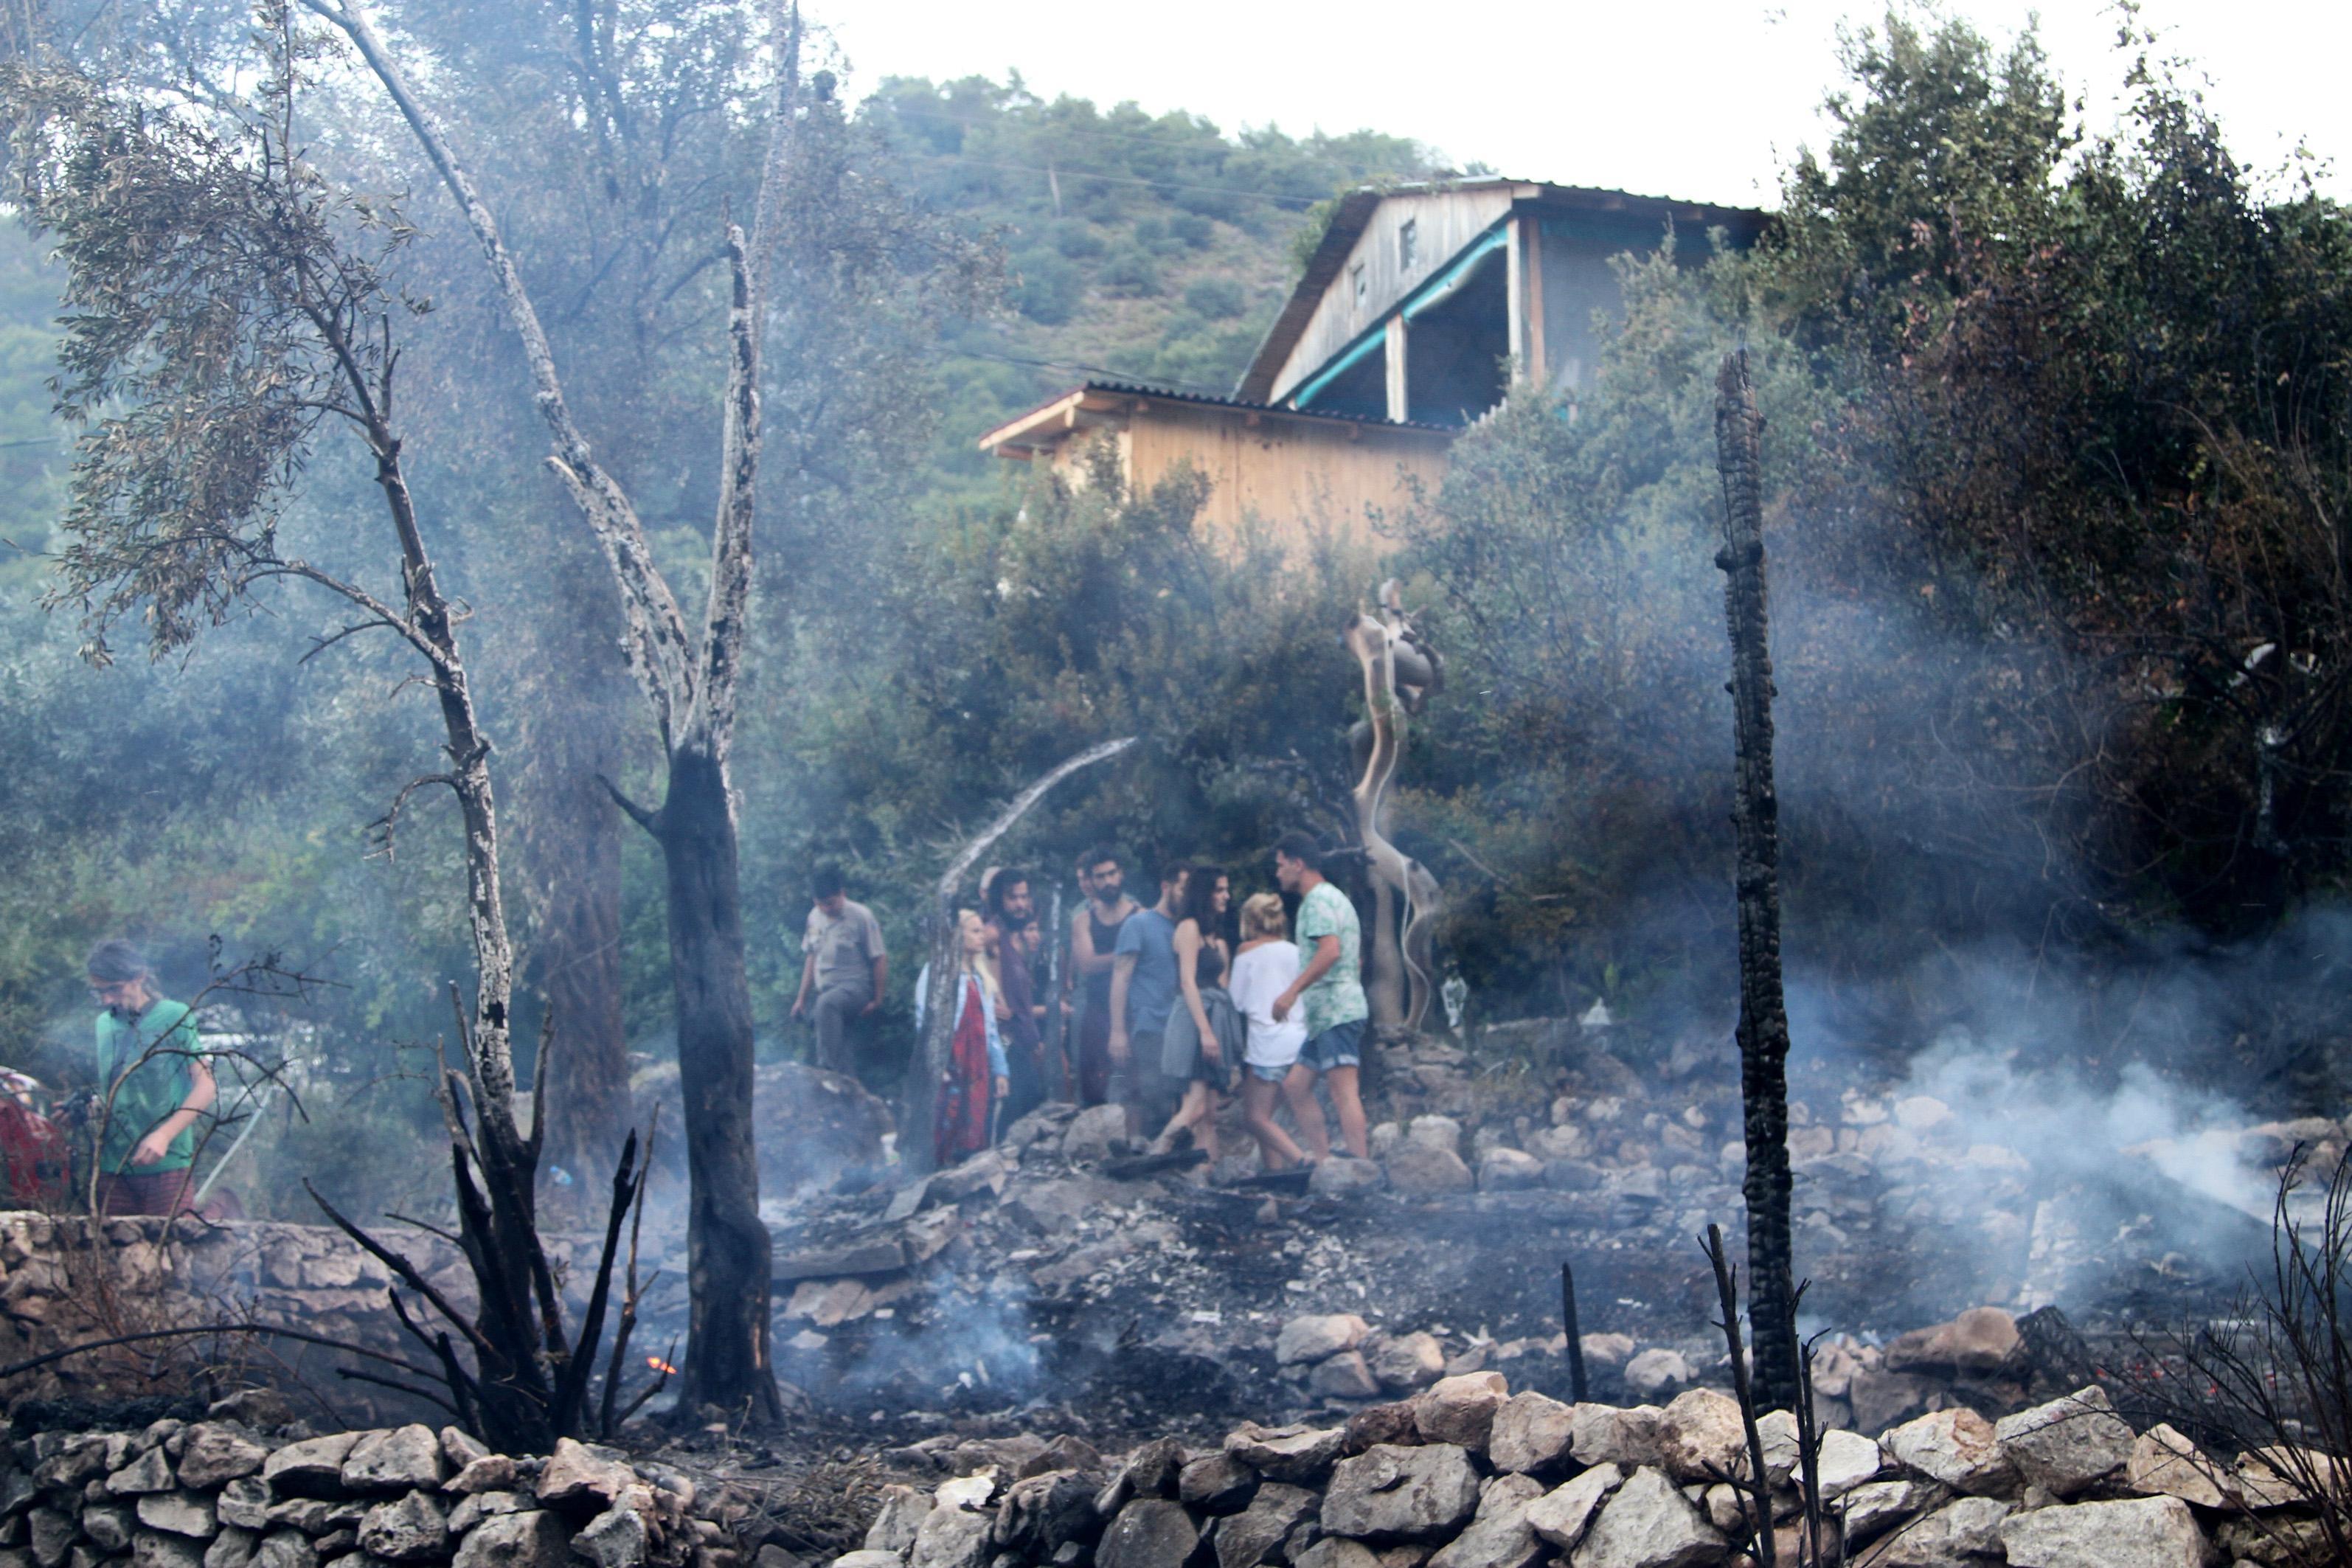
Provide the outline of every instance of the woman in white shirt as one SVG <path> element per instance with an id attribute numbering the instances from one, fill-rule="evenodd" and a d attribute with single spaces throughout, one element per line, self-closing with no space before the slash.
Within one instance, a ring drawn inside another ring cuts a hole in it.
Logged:
<path id="1" fill-rule="evenodd" d="M 1243 941 L 1233 961 L 1227 991 L 1247 1023 L 1243 1091 L 1245 1123 L 1259 1143 L 1263 1166 L 1269 1171 L 1288 1168 L 1304 1161 L 1304 1152 L 1274 1120 L 1282 1085 L 1307 1037 L 1301 1010 L 1293 1007 L 1286 1020 L 1276 1021 L 1270 1009 L 1296 978 L 1301 966 L 1298 950 L 1286 937 L 1286 921 L 1280 896 L 1267 891 L 1249 898 L 1242 906 L 1240 926 Z"/>

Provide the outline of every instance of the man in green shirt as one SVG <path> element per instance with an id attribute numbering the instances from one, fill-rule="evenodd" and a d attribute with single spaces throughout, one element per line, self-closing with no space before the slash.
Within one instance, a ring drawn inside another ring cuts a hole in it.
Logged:
<path id="1" fill-rule="evenodd" d="M 93 948 L 86 965 L 91 994 L 101 1008 L 95 1024 L 96 1064 L 99 1080 L 98 1142 L 100 1212 L 106 1215 L 173 1215 L 190 1209 L 197 1124 L 215 1101 L 216 1083 L 203 1057 L 192 1010 L 184 1004 L 161 997 L 146 958 L 132 942 L 110 938 Z"/>
<path id="2" fill-rule="evenodd" d="M 1284 1021 L 1294 1005 L 1302 1007 L 1308 1037 L 1285 1083 L 1285 1094 L 1306 1141 L 1310 1160 L 1320 1163 L 1331 1152 L 1328 1130 L 1314 1090 L 1319 1074 L 1339 1119 L 1342 1143 L 1354 1158 L 1369 1158 L 1368 1130 L 1358 1085 L 1362 1036 L 1369 1012 L 1360 980 L 1360 925 L 1352 902 L 1323 876 L 1320 847 L 1310 835 L 1294 831 L 1285 835 L 1274 851 L 1276 879 L 1283 889 L 1301 896 L 1295 925 L 1302 966 L 1296 979 L 1271 1004 L 1272 1017 Z"/>

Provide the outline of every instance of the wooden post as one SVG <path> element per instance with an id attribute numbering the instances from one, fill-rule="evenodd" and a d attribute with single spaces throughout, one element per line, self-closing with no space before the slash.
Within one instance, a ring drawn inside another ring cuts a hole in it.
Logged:
<path id="1" fill-rule="evenodd" d="M 1400 311 L 1389 319 L 1385 331 L 1386 412 L 1390 421 L 1402 423 L 1410 418 L 1408 343 L 1408 326 Z"/>
<path id="2" fill-rule="evenodd" d="M 1760 493 L 1761 426 L 1743 348 L 1725 356 L 1719 374 L 1715 424 L 1725 502 L 1724 545 L 1715 561 L 1726 575 L 1725 603 L 1733 668 L 1729 689 L 1734 700 L 1736 873 L 1740 1003 L 1738 1026 L 1748 1160 L 1744 1182 L 1756 1396 L 1761 1409 L 1794 1409 L 1800 1384 L 1795 1331 L 1786 1067 L 1790 1040 L 1782 983 L 1778 875 L 1777 798 L 1772 755 L 1772 684 Z"/>

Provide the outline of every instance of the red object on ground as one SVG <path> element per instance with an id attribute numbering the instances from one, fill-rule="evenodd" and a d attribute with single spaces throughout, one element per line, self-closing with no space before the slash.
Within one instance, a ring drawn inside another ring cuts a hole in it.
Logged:
<path id="1" fill-rule="evenodd" d="M 0 1198 L 19 1205 L 52 1203 L 64 1199 L 70 1181 L 69 1144 L 64 1131 L 49 1119 L 5 1096 L 0 1096 Z"/>

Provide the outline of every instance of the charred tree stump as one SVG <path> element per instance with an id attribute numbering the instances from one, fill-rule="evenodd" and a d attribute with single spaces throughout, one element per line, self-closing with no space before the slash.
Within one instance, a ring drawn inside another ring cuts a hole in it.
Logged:
<path id="1" fill-rule="evenodd" d="M 1756 1396 L 1764 1409 L 1794 1408 L 1800 1384 L 1795 1334 L 1786 1064 L 1790 1044 L 1783 994 L 1778 868 L 1777 797 L 1773 768 L 1772 683 L 1761 507 L 1760 441 L 1761 426 L 1743 348 L 1724 357 L 1718 379 L 1716 429 L 1725 501 L 1724 544 L 1715 562 L 1726 574 L 1725 603 L 1733 668 L 1730 684 L 1735 721 L 1735 831 L 1739 988 L 1738 1025 L 1747 1165 L 1744 1182 Z"/>

